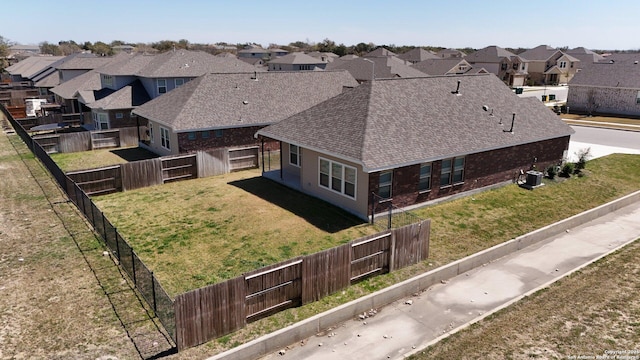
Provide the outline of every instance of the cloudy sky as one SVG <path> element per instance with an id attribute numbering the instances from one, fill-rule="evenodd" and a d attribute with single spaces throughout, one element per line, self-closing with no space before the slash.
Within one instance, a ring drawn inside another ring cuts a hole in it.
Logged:
<path id="1" fill-rule="evenodd" d="M 482 48 L 491 45 L 506 47 L 533 47 L 543 44 L 555 47 L 586 47 L 592 49 L 640 49 L 640 0 L 565 0 L 543 1 L 515 0 L 454 1 L 410 0 L 381 1 L 375 0 L 272 1 L 264 0 L 224 1 L 208 0 L 115 0 L 101 1 L 55 0 L 3 1 L 1 8 L 0 35 L 11 41 L 22 44 L 56 43 L 61 40 L 73 40 L 79 43 L 101 41 L 150 42 L 186 39 L 193 43 L 241 43 L 254 42 L 266 46 L 272 43 L 284 45 L 297 41 L 316 43 L 328 38 L 339 44 L 354 45 L 361 42 L 379 45 L 402 45 Z"/>

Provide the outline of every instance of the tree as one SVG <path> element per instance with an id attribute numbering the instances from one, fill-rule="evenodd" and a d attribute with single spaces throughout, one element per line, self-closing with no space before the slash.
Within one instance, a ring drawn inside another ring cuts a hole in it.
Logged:
<path id="1" fill-rule="evenodd" d="M 8 39 L 3 37 L 4 36 L 0 36 L 0 58 L 4 58 L 8 56 L 9 54 L 9 49 L 12 44 Z"/>
<path id="2" fill-rule="evenodd" d="M 64 55 L 64 56 L 79 52 L 82 50 L 80 46 L 74 41 L 72 40 L 68 40 L 70 41 L 59 41 L 58 46 L 60 51 L 60 55 Z"/>
<path id="3" fill-rule="evenodd" d="M 52 44 L 46 41 L 40 43 L 40 51 L 42 54 L 55 55 L 61 55 L 61 52 L 58 45 Z"/>
<path id="4" fill-rule="evenodd" d="M 111 46 L 103 42 L 99 41 L 96 41 L 90 49 L 94 54 L 102 56 L 108 56 L 113 54 L 113 50 Z"/>
<path id="5" fill-rule="evenodd" d="M 587 98 L 586 109 L 588 113 L 589 116 L 592 116 L 595 111 L 599 108 L 599 104 L 596 101 L 596 93 L 595 89 L 592 88 L 588 90 L 587 94 Z"/>

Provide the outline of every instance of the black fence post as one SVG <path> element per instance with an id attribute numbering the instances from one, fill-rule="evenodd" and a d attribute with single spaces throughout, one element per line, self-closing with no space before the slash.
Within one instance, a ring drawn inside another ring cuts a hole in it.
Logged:
<path id="1" fill-rule="evenodd" d="M 132 248 L 131 250 L 132 270 L 132 275 L 134 283 L 137 287 L 136 271 L 135 268 L 135 254 Z"/>
<path id="2" fill-rule="evenodd" d="M 157 306 L 155 286 L 155 280 L 154 282 L 155 277 L 153 271 L 151 271 L 152 292 L 153 301 L 153 305 L 154 313 L 156 313 L 156 318 L 157 316 Z"/>
<path id="3" fill-rule="evenodd" d="M 103 233 L 103 238 L 104 242 L 108 247 L 107 238 L 107 231 L 105 217 L 103 212 L 101 212 L 102 217 Z"/>
<path id="4" fill-rule="evenodd" d="M 391 203 L 389 203 L 388 218 L 388 228 L 386 229 L 391 229 L 392 227 L 392 211 L 393 209 Z"/>
<path id="5" fill-rule="evenodd" d="M 118 237 L 117 228 L 114 227 L 114 236 L 116 244 L 116 252 L 119 263 L 121 259 L 120 254 L 119 244 Z"/>

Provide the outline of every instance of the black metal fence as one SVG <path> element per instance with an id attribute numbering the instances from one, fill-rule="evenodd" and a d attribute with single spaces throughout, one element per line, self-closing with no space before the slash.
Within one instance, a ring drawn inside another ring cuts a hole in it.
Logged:
<path id="1" fill-rule="evenodd" d="M 425 220 L 410 212 L 393 205 L 390 199 L 383 198 L 372 192 L 371 195 L 370 223 L 380 230 L 385 230 L 395 228 L 399 228 L 408 225 L 421 222 L 421 221 Z"/>
<path id="2" fill-rule="evenodd" d="M 163 288 L 153 273 L 142 261 L 131 247 L 85 192 L 66 175 L 39 144 L 31 138 L 27 132 L 7 111 L 4 106 L 0 107 L 16 132 L 35 155 L 49 171 L 71 200 L 90 223 L 106 245 L 123 270 L 128 274 L 137 289 L 152 309 L 172 339 L 176 340 L 176 332 L 174 310 L 174 301 Z"/>

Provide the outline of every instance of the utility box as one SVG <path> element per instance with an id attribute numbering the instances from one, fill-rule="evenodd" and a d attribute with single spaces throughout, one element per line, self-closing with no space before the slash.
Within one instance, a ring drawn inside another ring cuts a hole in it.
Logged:
<path id="1" fill-rule="evenodd" d="M 515 88 L 515 94 L 520 95 L 518 94 L 523 94 L 523 89 L 522 87 L 519 87 Z"/>
<path id="2" fill-rule="evenodd" d="M 543 173 L 539 171 L 531 170 L 526 172 L 527 175 L 526 180 L 526 185 L 531 187 L 540 186 L 542 182 Z"/>

